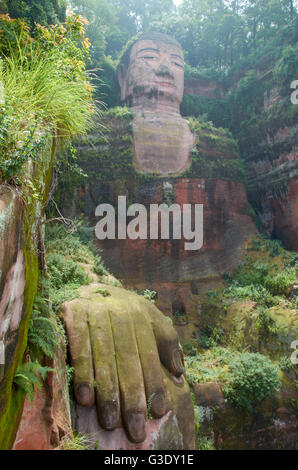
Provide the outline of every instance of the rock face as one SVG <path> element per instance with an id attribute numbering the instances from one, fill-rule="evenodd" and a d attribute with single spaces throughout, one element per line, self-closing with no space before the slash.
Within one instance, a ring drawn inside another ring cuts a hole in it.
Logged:
<path id="1" fill-rule="evenodd" d="M 54 360 L 47 360 L 47 365 L 54 369 L 54 372 L 49 372 L 45 384 L 41 391 L 36 390 L 32 404 L 26 396 L 21 420 L 13 447 L 14 450 L 51 450 L 57 448 L 64 436 L 71 437 L 72 432 L 69 397 L 65 359 L 64 355 L 65 353 L 63 345 L 56 350 Z"/>
<path id="2" fill-rule="evenodd" d="M 298 149 L 297 142 L 298 128 L 297 126 L 290 128 L 285 127 L 279 129 L 273 137 L 269 138 L 258 147 L 256 152 L 247 160 L 248 190 L 248 196 L 258 211 L 263 231 L 268 235 L 281 239 L 287 249 L 297 251 L 298 247 L 298 186 L 297 173 Z M 273 156 L 266 156 L 269 147 Z"/>
<path id="3" fill-rule="evenodd" d="M 184 95 L 193 95 L 211 99 L 224 99 L 226 94 L 224 89 L 222 85 L 215 81 L 199 78 L 189 79 L 185 79 Z"/>
<path id="4" fill-rule="evenodd" d="M 194 384 L 193 388 L 196 400 L 197 406 L 211 407 L 222 406 L 225 402 L 223 393 L 221 389 L 220 384 L 213 382 L 206 382 L 204 383 L 198 383 Z"/>
<path id="5" fill-rule="evenodd" d="M 291 351 L 290 346 L 298 334 L 298 320 L 296 311 L 281 305 L 272 307 L 265 313 L 275 327 L 270 331 L 260 327 L 257 320 L 257 314 L 258 303 L 250 301 L 236 301 L 220 313 L 217 324 L 223 328 L 225 340 L 231 351 L 254 351 L 270 357 L 277 364 L 281 364 L 285 359 L 290 363 L 280 371 L 281 388 L 273 397 L 251 405 L 253 409 L 249 410 L 233 406 L 224 398 L 223 387 L 228 379 L 193 384 L 193 389 L 199 413 L 200 434 L 207 436 L 214 442 L 216 449 L 231 449 L 235 450 L 254 449 L 295 449 L 298 435 L 297 428 L 297 411 L 296 398 L 297 392 L 295 384 L 297 377 L 295 365 L 291 365 L 290 360 Z M 201 359 L 204 368 L 204 358 L 202 354 Z"/>
<path id="6" fill-rule="evenodd" d="M 298 218 L 297 187 L 297 138 L 298 134 L 297 123 L 297 105 L 292 104 L 289 96 L 291 77 L 288 85 L 283 86 L 281 76 L 278 80 L 273 73 L 275 65 L 274 60 L 269 55 L 259 59 L 259 64 L 254 64 L 249 71 L 244 69 L 232 76 L 228 88 L 223 92 L 221 84 L 211 81 L 203 81 L 199 79 L 185 80 L 185 100 L 182 106 L 184 114 L 199 115 L 204 113 L 218 126 L 229 127 L 238 141 L 242 159 L 245 163 L 247 190 L 248 199 L 259 219 L 259 229 L 269 237 L 281 239 L 286 249 L 297 251 L 298 230 L 297 223 Z M 250 90 L 241 89 L 243 80 L 248 77 L 251 72 L 255 78 Z M 248 109 L 254 109 L 253 114 Z"/>
<path id="7" fill-rule="evenodd" d="M 37 176 L 41 191 L 39 200 L 30 197 L 30 190 L 27 204 L 24 203 L 24 197 L 20 191 L 5 184 L 0 184 L 0 341 L 4 344 L 5 356 L 5 367 L 1 366 L 0 383 L 0 449 L 10 449 L 15 437 L 22 412 L 24 394 L 13 385 L 13 379 L 17 368 L 22 362 L 27 342 L 27 334 L 33 302 L 36 294 L 38 275 L 38 264 L 43 262 L 37 257 L 42 241 L 41 223 L 43 215 L 44 205 L 47 199 L 52 172 L 52 167 L 56 143 L 49 139 L 48 144 L 35 165 L 28 165 L 26 171 L 32 178 Z"/>
<path id="8" fill-rule="evenodd" d="M 287 399 L 294 392 L 284 389 L 273 399 L 260 404 L 254 408 L 251 412 L 244 411 L 233 407 L 227 403 L 217 403 L 208 396 L 208 404 L 204 395 L 196 393 L 196 400 L 199 407 L 200 423 L 200 432 L 205 436 L 209 436 L 214 442 L 216 449 L 231 450 L 246 450 L 253 449 L 259 450 L 290 449 L 295 450 L 298 436 L 297 429 L 297 419 L 295 410 L 291 407 L 286 405 Z M 219 384 L 210 383 L 209 388 L 217 388 Z"/>

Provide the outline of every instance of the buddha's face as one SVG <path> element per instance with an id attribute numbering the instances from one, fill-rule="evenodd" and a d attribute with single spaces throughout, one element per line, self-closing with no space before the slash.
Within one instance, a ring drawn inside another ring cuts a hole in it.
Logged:
<path id="1" fill-rule="evenodd" d="M 175 45 L 160 41 L 154 40 L 140 40 L 134 44 L 131 50 L 129 66 L 126 70 L 120 70 L 119 79 L 121 90 L 121 96 L 122 100 L 130 99 L 132 104 L 140 98 L 145 97 L 150 99 L 156 97 L 160 100 L 168 102 L 179 106 L 183 98 L 184 82 L 184 57 L 182 49 Z"/>

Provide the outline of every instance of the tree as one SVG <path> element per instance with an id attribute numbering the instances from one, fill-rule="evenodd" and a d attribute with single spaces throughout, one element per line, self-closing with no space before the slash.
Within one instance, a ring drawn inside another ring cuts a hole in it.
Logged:
<path id="1" fill-rule="evenodd" d="M 66 0 L 4 0 L 0 1 L 0 12 L 9 14 L 13 18 L 19 18 L 26 19 L 32 27 L 35 22 L 43 25 L 56 24 L 65 21 L 66 11 Z"/>

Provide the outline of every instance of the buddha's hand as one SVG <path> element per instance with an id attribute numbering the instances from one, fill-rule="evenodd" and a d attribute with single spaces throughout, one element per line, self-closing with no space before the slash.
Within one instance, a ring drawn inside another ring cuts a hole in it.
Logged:
<path id="1" fill-rule="evenodd" d="M 63 307 L 63 315 L 66 327 L 72 365 L 74 369 L 74 392 L 77 403 L 82 406 L 89 407 L 96 403 L 98 419 L 102 428 L 109 430 L 124 426 L 130 440 L 134 442 L 142 442 L 147 437 L 145 428 L 148 403 L 151 404 L 150 411 L 153 418 L 161 418 L 167 411 L 166 396 L 161 368 L 161 363 L 174 377 L 180 377 L 184 372 L 183 355 L 179 349 L 178 336 L 166 317 L 151 303 L 138 295 L 117 287 L 103 286 L 100 290 L 98 286 L 88 296 L 65 303 Z"/>

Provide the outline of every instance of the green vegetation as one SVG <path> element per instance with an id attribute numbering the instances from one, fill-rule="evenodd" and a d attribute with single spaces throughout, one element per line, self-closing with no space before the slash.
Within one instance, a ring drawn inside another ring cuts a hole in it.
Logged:
<path id="1" fill-rule="evenodd" d="M 45 26 L 65 21 L 66 11 L 66 0 L 21 0 L 23 1 L 15 0 L 0 0 L 0 13 L 4 14 L 8 14 L 13 18 L 22 18 L 28 20 L 30 25 L 34 27 L 35 22 Z"/>
<path id="2" fill-rule="evenodd" d="M 92 443 L 90 436 L 82 434 L 83 433 L 74 433 L 74 434 L 70 436 L 66 436 L 62 439 L 60 444 L 58 450 L 73 451 L 77 451 L 90 450 Z"/>
<path id="3" fill-rule="evenodd" d="M 211 439 L 204 436 L 198 435 L 197 438 L 196 442 L 197 446 L 197 450 L 216 450 L 216 449 Z"/>
<path id="4" fill-rule="evenodd" d="M 156 394 L 154 393 L 153 392 L 147 401 L 147 420 L 152 420 L 153 418 L 151 412 L 151 408 L 154 397 Z"/>
<path id="5" fill-rule="evenodd" d="M 79 264 L 80 263 L 95 265 L 95 260 L 92 251 L 80 241 L 79 237 L 76 233 L 70 234 L 63 225 L 54 224 L 52 225 L 48 224 L 46 228 L 46 238 L 47 266 L 49 278 L 49 296 L 54 313 L 58 313 L 60 306 L 62 302 L 76 298 L 79 295 L 77 290 L 80 286 L 89 284 L 92 280 L 91 278 Z"/>
<path id="6" fill-rule="evenodd" d="M 108 274 L 108 273 L 105 267 L 104 266 L 103 261 L 100 255 L 95 255 L 94 260 L 94 266 L 93 268 L 94 272 L 100 276 L 102 276 Z"/>
<path id="7" fill-rule="evenodd" d="M 209 381 L 227 382 L 229 378 L 229 365 L 233 359 L 235 359 L 239 353 L 222 347 L 214 347 L 207 350 L 203 355 L 189 356 L 185 356 L 186 370 L 186 375 L 188 383 L 192 385 L 195 383 L 203 383 Z"/>
<path id="8" fill-rule="evenodd" d="M 252 253 L 252 250 L 261 251 L 260 255 L 254 258 L 247 254 L 245 261 L 242 263 L 232 275 L 225 273 L 224 278 L 228 284 L 223 293 L 224 297 L 236 300 L 243 299 L 249 299 L 267 307 L 280 304 L 280 297 L 289 298 L 291 287 L 297 277 L 297 264 L 292 265 L 292 260 L 293 255 L 286 252 L 282 249 L 279 241 L 275 240 L 269 240 L 259 237 L 253 241 L 248 253 Z"/>
<path id="9" fill-rule="evenodd" d="M 111 295 L 108 289 L 99 289 L 95 292 L 100 294 L 104 297 L 107 297 Z"/>
<path id="10" fill-rule="evenodd" d="M 257 353 L 253 354 L 247 353 L 242 353 L 239 358 L 234 359 L 230 364 L 231 378 L 227 385 L 223 387 L 224 393 L 231 403 L 238 407 L 251 410 L 253 404 L 268 398 L 272 397 L 275 392 L 280 388 L 281 384 L 278 373 L 278 369 L 269 358 Z"/>
<path id="11" fill-rule="evenodd" d="M 46 28 L 36 24 L 34 39 L 31 37 L 25 23 L 19 20 L 11 20 L 6 16 L 0 16 L 0 27 L 3 32 L 0 50 L 1 55 L 0 68 L 0 80 L 2 84 L 4 93 L 0 107 L 0 180 L 7 180 L 11 182 L 20 183 L 20 179 L 24 165 L 29 159 L 36 160 L 41 150 L 46 145 L 48 135 L 57 135 L 61 138 L 69 138 L 75 135 L 84 133 L 90 125 L 94 109 L 92 102 L 92 88 L 89 84 L 84 62 L 88 53 L 88 46 L 84 41 L 84 21 L 79 17 L 74 18 L 68 17 L 64 25 L 57 25 Z M 75 45 L 82 42 L 83 47 Z"/>
<path id="12" fill-rule="evenodd" d="M 188 382 L 192 387 L 195 383 L 216 382 L 220 384 L 225 397 L 232 406 L 249 411 L 256 405 L 274 396 L 281 386 L 295 387 L 296 370 L 290 360 L 290 345 L 297 335 L 297 328 L 295 324 L 296 300 L 291 288 L 297 281 L 297 254 L 285 251 L 279 242 L 258 236 L 251 243 L 242 262 L 234 272 L 223 274 L 224 284 L 221 289 L 210 291 L 206 295 L 199 320 L 200 326 L 200 335 L 194 336 L 182 346 L 185 354 L 186 376 Z"/>
<path id="13" fill-rule="evenodd" d="M 208 382 L 220 382 L 225 396 L 234 406 L 251 410 L 252 405 L 258 402 L 271 397 L 279 389 L 281 384 L 278 373 L 278 368 L 267 356 L 257 353 L 240 353 L 226 348 L 218 347 L 211 348 L 202 356 L 188 356 L 185 358 L 186 366 L 186 376 L 189 384 Z"/>
<path id="14" fill-rule="evenodd" d="M 48 299 L 36 296 L 31 316 L 30 325 L 28 333 L 28 347 L 30 352 L 30 356 L 37 359 L 42 357 L 43 354 L 53 359 L 55 350 L 60 344 L 60 336 L 61 329 L 58 318 L 53 313 Z M 44 281 L 43 288 L 39 287 L 39 292 L 45 293 L 46 284 Z"/>
<path id="15" fill-rule="evenodd" d="M 22 390 L 29 395 L 31 401 L 34 396 L 34 384 L 40 389 L 47 372 L 54 370 L 42 365 L 45 356 L 53 359 L 56 349 L 61 347 L 66 355 L 67 340 L 64 328 L 58 315 L 61 304 L 78 296 L 78 287 L 90 283 L 92 279 L 78 263 L 86 263 L 92 267 L 96 263 L 96 259 L 90 249 L 80 241 L 78 234 L 69 233 L 65 227 L 56 223 L 46 226 L 47 278 L 40 273 L 39 280 L 38 293 L 34 301 L 28 334 L 28 351 L 30 355 L 30 360 L 18 368 L 13 382 Z M 73 369 L 69 367 L 67 371 L 69 388 L 71 388 Z M 101 289 L 100 293 L 104 296 L 111 295 L 107 289 Z"/>
<path id="16" fill-rule="evenodd" d="M 143 297 L 150 301 L 150 302 L 155 303 L 156 297 L 157 299 L 157 295 L 156 291 L 148 289 L 145 289 L 142 293 Z"/>
<path id="17" fill-rule="evenodd" d="M 15 385 L 26 393 L 31 401 L 33 401 L 35 388 L 36 386 L 38 390 L 41 390 L 43 383 L 42 381 L 46 379 L 47 372 L 52 372 L 53 370 L 52 368 L 44 366 L 37 362 L 32 362 L 30 361 L 18 366 L 13 382 Z"/>

